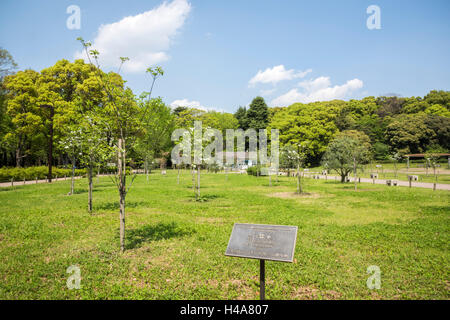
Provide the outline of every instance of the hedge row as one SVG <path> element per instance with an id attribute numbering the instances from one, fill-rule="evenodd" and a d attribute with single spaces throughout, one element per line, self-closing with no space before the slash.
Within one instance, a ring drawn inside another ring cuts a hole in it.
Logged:
<path id="1" fill-rule="evenodd" d="M 0 182 L 4 182 L 11 181 L 12 178 L 16 181 L 28 180 L 41 179 L 46 179 L 48 176 L 48 167 L 44 166 L 37 167 L 17 168 L 5 168 L 7 167 L 0 168 Z M 70 177 L 72 173 L 72 169 L 57 168 L 55 166 L 52 170 L 52 178 L 68 176 L 66 177 Z M 75 176 L 82 176 L 86 175 L 86 169 L 75 169 Z"/>

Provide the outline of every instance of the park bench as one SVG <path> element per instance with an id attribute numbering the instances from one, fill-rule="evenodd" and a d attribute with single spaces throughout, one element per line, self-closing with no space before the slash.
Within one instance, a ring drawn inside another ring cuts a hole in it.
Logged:
<path id="1" fill-rule="evenodd" d="M 389 186 L 396 186 L 398 185 L 398 181 L 397 180 L 393 180 L 389 179 L 390 180 L 386 180 L 386 184 Z"/>

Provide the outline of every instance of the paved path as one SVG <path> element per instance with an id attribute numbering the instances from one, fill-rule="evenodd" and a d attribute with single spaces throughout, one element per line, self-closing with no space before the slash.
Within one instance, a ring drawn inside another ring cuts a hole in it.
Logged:
<path id="1" fill-rule="evenodd" d="M 433 183 L 430 183 L 413 181 L 412 183 L 412 187 L 417 187 L 424 188 L 433 189 Z M 436 184 L 436 189 L 443 190 L 450 190 L 450 184 L 438 184 L 440 183 Z M 404 186 L 409 187 L 409 182 L 400 180 L 397 179 L 398 185 L 399 186 Z M 382 184 L 386 185 L 386 180 L 390 179 L 375 179 L 375 184 Z M 369 183 L 373 183 L 373 179 L 367 178 L 360 178 L 361 183 L 362 182 Z M 340 181 L 340 176 L 332 176 L 328 175 L 327 179 L 330 180 L 336 180 Z M 325 179 L 325 175 L 319 175 L 320 179 Z M 354 182 L 354 178 L 350 176 L 350 182 Z M 396 179 L 391 179 L 391 180 L 395 180 Z"/>
<path id="2" fill-rule="evenodd" d="M 433 183 L 417 182 L 412 182 L 412 187 L 417 187 L 424 188 L 433 189 Z M 440 184 L 436 184 L 436 189 L 443 190 L 450 190 L 450 184 Z M 398 186 L 402 186 L 409 187 L 409 182 L 407 181 L 398 180 Z M 375 179 L 375 184 L 381 184 L 386 185 L 386 179 Z M 360 178 L 360 181 L 366 183 L 373 183 L 373 179 L 367 178 Z M 328 175 L 327 178 L 328 180 L 336 180 L 340 181 L 340 176 L 332 176 Z M 11 187 L 11 182 L 3 182 L 5 183 L 0 183 L 0 187 Z M 70 180 L 70 177 L 65 178 L 52 179 L 52 181 L 59 181 Z M 24 181 L 15 181 L 14 186 L 24 185 Z M 32 180 L 30 181 L 25 181 L 25 184 L 36 184 L 36 180 Z M 37 180 L 37 183 L 47 183 L 46 179 L 41 180 Z M 326 178 L 324 175 L 317 175 L 322 179 Z M 354 182 L 354 178 L 350 176 L 350 182 Z M 305 177 L 311 178 L 309 172 Z M 81 177 L 75 177 L 75 179 L 79 179 Z M 228 172 L 231 173 L 239 173 L 237 172 Z"/>
<path id="3" fill-rule="evenodd" d="M 29 184 L 44 183 L 48 183 L 47 179 L 44 179 L 40 180 L 33 180 L 25 181 L 25 183 L 24 183 L 23 179 L 22 181 L 14 181 L 14 186 L 20 186 L 25 184 L 29 185 Z M 4 183 L 0 183 L 0 187 L 12 187 L 11 182 L 2 182 Z M 67 177 L 66 179 L 64 178 L 59 178 L 57 179 L 53 178 L 52 181 L 63 181 L 65 180 L 70 181 L 71 177 Z M 77 179 L 82 178 L 78 176 L 74 178 Z"/>

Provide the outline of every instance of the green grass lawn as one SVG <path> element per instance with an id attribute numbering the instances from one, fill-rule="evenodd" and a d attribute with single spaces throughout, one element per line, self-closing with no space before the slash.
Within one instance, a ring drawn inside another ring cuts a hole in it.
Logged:
<path id="1" fill-rule="evenodd" d="M 234 222 L 291 225 L 299 226 L 294 263 L 266 262 L 266 298 L 271 299 L 450 299 L 450 279 L 450 192 L 416 188 L 390 188 L 383 185 L 361 184 L 355 193 L 352 184 L 342 184 L 332 181 L 305 179 L 306 196 L 296 197 L 293 193 L 296 187 L 294 178 L 283 177 L 270 188 L 268 178 L 231 174 L 227 180 L 225 174 L 203 174 L 201 184 L 205 202 L 195 202 L 188 171 L 183 172 L 181 184 L 177 185 L 176 172 L 168 170 L 168 175 L 152 174 L 148 185 L 144 176 L 139 176 L 127 197 L 126 232 L 126 253 L 119 253 L 119 228 L 118 193 L 110 179 L 103 176 L 95 185 L 93 214 L 87 212 L 87 179 L 76 181 L 76 194 L 68 197 L 69 181 L 0 189 L 0 299 L 258 299 L 259 285 L 258 281 L 259 264 L 257 260 L 227 257 L 224 254 Z M 367 269 L 371 264 L 381 268 L 381 290 L 371 290 L 366 287 Z M 72 264 L 81 268 L 81 290 L 69 290 L 65 284 L 69 275 L 65 271 Z"/>

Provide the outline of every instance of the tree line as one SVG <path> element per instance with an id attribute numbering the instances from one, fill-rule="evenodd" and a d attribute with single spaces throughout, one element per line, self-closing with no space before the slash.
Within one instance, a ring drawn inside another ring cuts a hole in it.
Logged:
<path id="1" fill-rule="evenodd" d="M 72 62 L 62 59 L 54 65 L 39 72 L 32 70 L 14 71 L 16 64 L 6 50 L 2 49 L 0 56 L 1 69 L 0 114 L 0 166 L 30 166 L 47 164 L 50 128 L 53 128 L 54 150 L 54 165 L 66 166 L 75 161 L 77 166 L 87 166 L 84 157 L 74 157 L 82 144 L 90 150 L 96 149 L 79 134 L 82 130 L 87 137 L 95 134 L 95 130 L 82 126 L 80 119 L 88 117 L 95 126 L 106 125 L 114 113 L 114 104 L 108 101 L 108 94 L 126 94 L 129 100 L 125 104 L 128 117 L 125 121 L 128 132 L 136 141 L 127 151 L 128 155 L 127 166 L 150 168 L 158 159 L 158 165 L 165 166 L 170 160 L 170 151 L 173 146 L 170 136 L 173 129 L 193 127 L 194 120 L 201 120 L 205 128 L 209 127 L 221 130 L 232 129 L 280 129 L 280 146 L 305 146 L 305 164 L 319 164 L 330 143 L 342 132 L 356 131 L 361 139 L 367 142 L 372 158 L 385 161 L 393 154 L 423 153 L 430 149 L 445 151 L 450 150 L 450 92 L 433 90 L 423 97 L 367 97 L 360 100 L 338 100 L 309 103 L 295 103 L 290 106 L 269 108 L 262 97 L 256 97 L 248 107 L 239 107 L 234 114 L 224 112 L 208 111 L 181 106 L 172 109 L 159 98 L 148 99 L 148 91 L 136 97 L 117 72 L 105 73 L 92 64 L 79 60 Z M 98 72 L 109 79 L 117 92 L 106 93 L 99 83 Z M 103 150 L 101 166 L 115 162 L 109 150 Z M 110 133 L 100 130 L 99 134 L 112 146 L 112 128 L 109 124 Z M 102 121 L 100 112 L 91 112 L 99 107 L 108 121 Z M 51 109 L 41 107 L 49 103 L 54 109 L 54 116 L 50 116 Z M 149 87 L 153 88 L 155 79 L 150 78 Z"/>

